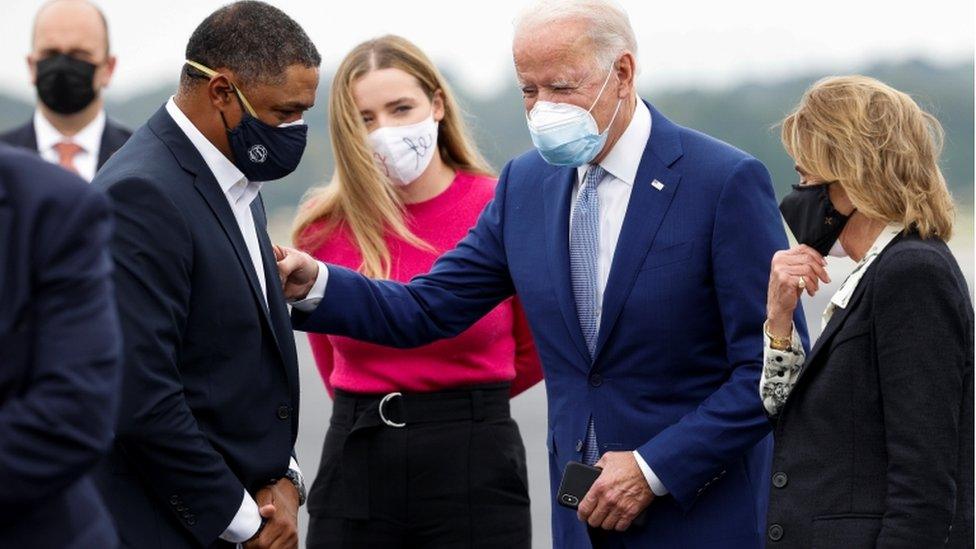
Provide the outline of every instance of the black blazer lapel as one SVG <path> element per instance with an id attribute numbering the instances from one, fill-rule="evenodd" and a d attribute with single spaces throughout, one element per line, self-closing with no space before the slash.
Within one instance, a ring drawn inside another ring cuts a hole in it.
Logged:
<path id="1" fill-rule="evenodd" d="M 287 306 L 282 292 L 279 288 L 278 271 L 271 242 L 267 232 L 267 219 L 262 199 L 259 195 L 252 203 L 251 208 L 257 234 L 267 288 L 268 311 L 273 333 L 280 353 L 283 357 L 287 376 L 293 392 L 292 398 L 294 402 L 298 402 L 299 375 L 297 369 L 297 356 L 294 344 L 294 338 Z"/>
<path id="2" fill-rule="evenodd" d="M 568 331 L 583 361 L 582 364 L 590 365 L 592 361 L 580 326 L 574 297 L 572 290 L 569 256 L 569 222 L 571 197 L 578 172 L 576 168 L 560 168 L 553 171 L 543 182 L 543 196 L 545 215 L 546 252 L 549 270 L 559 306 Z"/>
<path id="3" fill-rule="evenodd" d="M 13 211 L 9 200 L 7 199 L 5 187 L 0 184 L 0 235 L 4 235 L 5 239 L 13 238 Z M 0 290 L 6 288 L 6 280 L 7 276 L 11 276 L 10 271 L 19 266 L 16 263 L 8 260 L 7 254 L 11 247 L 9 243 L 0 247 L 0 267 L 0 286 Z M 0 313 L 4 310 L 0 305 Z M 0 291 L 0 298 L 4 292 Z"/>
<path id="4" fill-rule="evenodd" d="M 115 125 L 112 121 L 107 119 L 105 127 L 103 131 L 100 143 L 99 156 L 96 168 L 100 169 L 115 152 L 122 147 L 131 135 L 131 132 L 119 126 Z"/>
<path id="5" fill-rule="evenodd" d="M 665 215 L 669 208 L 681 179 L 680 174 L 668 168 L 682 155 L 677 128 L 648 104 L 652 118 L 652 131 L 637 172 L 603 298 L 603 311 L 596 349 L 596 357 L 600 354 L 612 331 L 636 280 L 637 274 L 652 244 Z M 663 185 L 659 189 L 651 185 L 655 180 Z"/>
<path id="6" fill-rule="evenodd" d="M 34 127 L 33 118 L 26 123 L 0 135 L 0 142 L 4 142 L 10 145 L 31 150 L 37 153 L 36 133 Z"/>
<path id="7" fill-rule="evenodd" d="M 253 297 L 271 331 L 275 334 L 275 329 L 249 253 L 238 225 L 229 203 L 213 174 L 197 150 L 169 114 L 163 106 L 148 122 L 150 128 L 170 149 L 177 160 L 185 170 L 195 175 L 194 186 L 207 203 L 231 244 L 252 290 Z M 266 284 L 272 284 L 277 279 L 277 275 L 272 279 L 266 280 Z"/>
<path id="8" fill-rule="evenodd" d="M 851 313 L 858 305 L 873 280 L 874 269 L 870 268 L 876 265 L 879 256 L 859 282 L 845 308 L 837 308 L 833 314 L 804 361 L 805 365 L 797 379 L 796 385 L 813 369 L 818 358 L 830 347 L 830 343 L 844 324 Z"/>

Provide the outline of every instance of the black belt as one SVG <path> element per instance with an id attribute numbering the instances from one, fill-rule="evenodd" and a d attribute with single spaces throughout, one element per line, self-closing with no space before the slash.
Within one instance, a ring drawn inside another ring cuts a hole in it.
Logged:
<path id="1" fill-rule="evenodd" d="M 497 383 L 428 393 L 358 394 L 336 389 L 332 420 L 336 425 L 348 426 L 350 430 L 343 447 L 339 470 L 342 476 L 340 483 L 345 503 L 344 514 L 347 519 L 369 519 L 369 477 L 368 470 L 369 434 L 379 428 L 408 429 L 413 425 L 455 421 L 484 421 L 510 418 L 510 383 Z"/>

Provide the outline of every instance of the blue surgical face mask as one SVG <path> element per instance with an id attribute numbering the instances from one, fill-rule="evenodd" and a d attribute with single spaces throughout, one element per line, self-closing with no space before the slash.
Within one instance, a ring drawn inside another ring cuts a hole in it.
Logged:
<path id="1" fill-rule="evenodd" d="M 242 107 L 243 115 L 241 122 L 235 128 L 229 128 L 225 123 L 234 164 L 248 180 L 265 182 L 282 178 L 293 172 L 299 164 L 306 146 L 308 126 L 302 120 L 277 126 L 270 125 L 257 118 L 256 113 L 237 86 L 233 88 Z M 212 77 L 218 73 L 198 63 L 187 61 L 188 64 Z"/>
<path id="2" fill-rule="evenodd" d="M 614 72 L 612 67 L 597 97 L 588 110 L 572 104 L 537 101 L 527 116 L 527 125 L 534 145 L 545 160 L 551 165 L 577 167 L 590 162 L 604 147 L 611 127 L 619 110 L 622 100 L 618 100 L 614 113 L 605 130 L 601 133 L 591 112 L 602 95 Z"/>

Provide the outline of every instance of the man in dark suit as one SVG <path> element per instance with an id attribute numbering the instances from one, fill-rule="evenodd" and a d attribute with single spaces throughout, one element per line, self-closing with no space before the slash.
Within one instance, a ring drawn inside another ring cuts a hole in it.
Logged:
<path id="1" fill-rule="evenodd" d="M 109 85 L 117 59 L 110 52 L 106 19 L 100 10 L 86 0 L 54 0 L 44 5 L 36 15 L 33 37 L 33 48 L 27 59 L 32 81 L 36 87 L 38 102 L 32 119 L 23 125 L 0 134 L 0 142 L 33 150 L 46 160 L 76 173 L 89 183 L 109 157 L 125 143 L 132 132 L 107 118 L 103 106 L 102 90 Z"/>
<path id="2" fill-rule="evenodd" d="M 494 199 L 467 237 L 435 263 L 431 271 L 405 285 L 371 280 L 336 266 L 318 266 L 309 255 L 286 249 L 280 265 L 288 297 L 298 298 L 292 317 L 297 329 L 345 336 L 401 347 L 420 345 L 461 332 L 503 300 L 517 293 L 522 301 L 544 368 L 549 410 L 548 446 L 553 495 L 570 460 L 600 466 L 603 472 L 575 511 L 553 504 L 553 544 L 559 548 L 622 547 L 755 549 L 761 547 L 771 441 L 756 389 L 762 364 L 761 339 L 769 259 L 787 243 L 768 173 L 758 160 L 731 146 L 674 123 L 635 93 L 636 43 L 627 15 L 610 2 L 574 2 L 555 14 L 545 2 L 527 10 L 517 24 L 513 53 L 535 149 L 513 160 L 501 171 Z M 632 523 L 646 508 L 646 523 Z"/>
<path id="3" fill-rule="evenodd" d="M 0 547 L 65 548 L 114 548 L 118 541 L 109 515 L 88 474 L 110 445 L 116 411 L 121 340 L 111 280 L 108 247 L 112 223 L 106 198 L 83 185 L 78 178 L 13 147 L 0 145 L 0 280 L 0 508 Z"/>
<path id="4" fill-rule="evenodd" d="M 221 547 L 244 542 L 249 547 L 297 547 L 297 511 L 305 488 L 292 453 L 298 427 L 299 390 L 296 352 L 286 306 L 278 281 L 260 190 L 262 182 L 282 177 L 296 167 L 305 145 L 306 126 L 299 119 L 314 103 L 320 56 L 300 26 L 281 11 L 261 2 L 238 2 L 215 11 L 199 25 L 189 40 L 178 92 L 110 159 L 93 183 L 109 195 L 118 221 L 112 251 L 116 266 L 116 286 L 125 342 L 121 412 L 115 443 L 97 478 L 125 546 L 142 548 Z"/>

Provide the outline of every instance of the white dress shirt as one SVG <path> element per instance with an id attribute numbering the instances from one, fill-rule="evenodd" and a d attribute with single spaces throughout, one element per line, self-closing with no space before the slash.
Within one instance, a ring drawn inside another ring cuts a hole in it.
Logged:
<path id="1" fill-rule="evenodd" d="M 55 145 L 62 142 L 69 142 L 77 144 L 81 149 L 72 159 L 79 176 L 91 183 L 97 170 L 97 165 L 100 152 L 102 138 L 106 124 L 106 114 L 101 110 L 94 119 L 73 137 L 67 137 L 60 133 L 44 116 L 39 110 L 34 110 L 33 123 L 38 153 L 44 160 L 59 165 L 60 158 L 59 154 L 55 149 Z"/>
<path id="2" fill-rule="evenodd" d="M 166 105 L 167 112 L 185 134 L 202 157 L 223 191 L 232 210 L 246 245 L 265 300 L 263 305 L 267 306 L 266 281 L 258 238 L 253 216 L 250 206 L 259 193 L 263 182 L 249 182 L 238 168 L 217 149 L 193 124 L 179 108 L 171 96 Z M 251 538 L 259 529 L 261 522 L 258 506 L 250 494 L 245 489 L 241 506 L 227 529 L 221 534 L 220 538 L 233 543 L 241 543 Z M 289 466 L 291 470 L 299 471 L 297 463 L 293 457 Z"/>
<path id="3" fill-rule="evenodd" d="M 607 172 L 598 187 L 600 225 L 598 251 L 597 303 L 599 303 L 598 318 L 602 312 L 603 297 L 636 175 L 651 133 L 652 121 L 650 112 L 646 105 L 638 98 L 631 122 L 600 164 Z M 313 311 L 324 295 L 328 277 L 328 267 L 320 261 L 318 278 L 304 300 L 294 301 L 293 306 L 305 312 Z M 658 497 L 670 493 L 638 452 L 634 451 L 634 456 L 653 493 Z M 578 175 L 572 196 L 571 213 L 589 165 L 577 167 Z"/>

